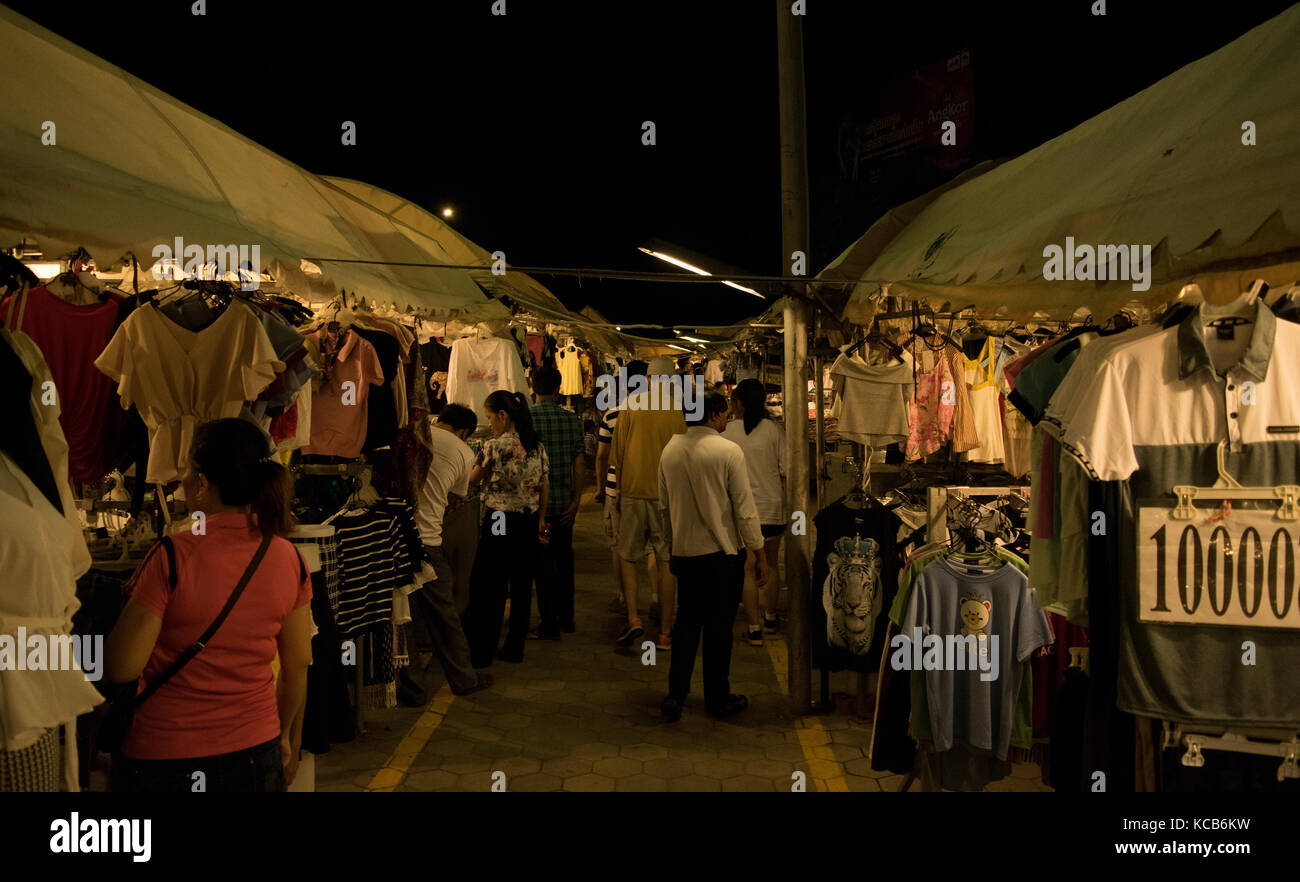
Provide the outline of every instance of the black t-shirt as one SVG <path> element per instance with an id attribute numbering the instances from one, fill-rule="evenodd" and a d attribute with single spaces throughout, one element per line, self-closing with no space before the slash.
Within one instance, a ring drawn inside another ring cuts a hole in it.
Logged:
<path id="1" fill-rule="evenodd" d="M 817 543 L 813 563 L 813 583 L 811 587 L 809 612 L 814 666 L 823 670 L 848 670 L 871 672 L 878 670 L 881 651 L 886 641 L 887 613 L 897 592 L 900 560 L 897 538 L 902 522 L 894 513 L 873 502 L 861 509 L 851 508 L 839 500 L 820 511 L 813 519 L 817 529 Z M 878 565 L 882 598 L 877 606 L 879 612 L 872 627 L 872 637 L 863 654 L 832 644 L 828 638 L 824 600 L 830 588 L 826 581 L 834 574 L 837 585 L 846 586 Z M 853 543 L 854 537 L 874 541 L 874 549 L 867 543 Z M 836 542 L 846 538 L 848 543 L 837 550 Z"/>

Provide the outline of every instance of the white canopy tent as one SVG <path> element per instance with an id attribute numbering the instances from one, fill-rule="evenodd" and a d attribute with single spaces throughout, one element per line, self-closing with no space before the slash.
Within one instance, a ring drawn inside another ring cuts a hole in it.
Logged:
<path id="1" fill-rule="evenodd" d="M 379 209 L 343 192 L 223 125 L 7 9 L 0 6 L 0 79 L 8 88 L 0 112 L 0 245 L 32 237 L 47 258 L 84 246 L 102 266 L 111 266 L 129 251 L 145 269 L 153 265 L 155 247 L 181 238 L 187 246 L 259 245 L 262 268 L 300 293 L 321 298 L 341 287 L 375 301 L 447 317 L 482 319 L 506 317 L 505 307 L 488 299 L 466 271 L 336 262 L 341 259 L 456 264 L 433 239 L 416 239 Z M 336 258 L 317 262 L 324 275 L 303 271 L 303 258 Z"/>
<path id="2" fill-rule="evenodd" d="M 1300 280 L 1300 42 L 1299 4 L 1214 53 L 1179 70 L 1136 95 L 1028 153 L 992 168 L 982 168 L 887 215 L 821 273 L 820 279 L 855 281 L 848 310 L 887 289 L 889 294 L 1008 310 L 1022 316 L 1041 310 L 1060 315 L 1086 305 L 1099 319 L 1135 299 L 1152 304 L 1175 298 L 1185 284 L 1195 282 L 1211 301 L 1231 300 L 1259 276 L 1276 287 Z M 1045 280 L 1045 247 L 1066 245 L 1068 236 L 1079 245 L 1150 245 L 1153 252 L 1149 291 L 1134 290 L 1134 280 Z"/>

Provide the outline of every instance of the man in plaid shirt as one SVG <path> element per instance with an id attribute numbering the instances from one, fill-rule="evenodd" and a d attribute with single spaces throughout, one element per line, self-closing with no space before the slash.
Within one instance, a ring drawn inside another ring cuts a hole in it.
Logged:
<path id="1" fill-rule="evenodd" d="M 541 622 L 532 636 L 538 639 L 559 640 L 561 631 L 573 632 L 574 628 L 574 583 L 573 528 L 585 483 L 584 444 L 581 424 L 577 416 L 556 403 L 561 382 L 560 372 L 554 368 L 543 368 L 533 374 L 533 389 L 538 401 L 531 409 L 533 423 L 549 456 L 550 466 L 550 492 L 546 515 L 549 532 L 549 543 L 541 545 L 536 579 L 537 599 Z"/>

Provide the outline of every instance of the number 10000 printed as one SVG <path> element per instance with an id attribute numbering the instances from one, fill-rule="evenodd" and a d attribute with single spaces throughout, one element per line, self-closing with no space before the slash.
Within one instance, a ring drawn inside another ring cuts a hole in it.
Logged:
<path id="1" fill-rule="evenodd" d="M 1140 510 L 1139 535 L 1140 620 L 1145 621 L 1213 625 L 1300 629 L 1300 599 L 1297 595 L 1297 543 L 1300 539 L 1300 523 L 1278 521 L 1271 511 L 1237 510 L 1219 524 L 1208 523 L 1205 517 L 1190 522 L 1170 519 L 1168 508 Z"/>

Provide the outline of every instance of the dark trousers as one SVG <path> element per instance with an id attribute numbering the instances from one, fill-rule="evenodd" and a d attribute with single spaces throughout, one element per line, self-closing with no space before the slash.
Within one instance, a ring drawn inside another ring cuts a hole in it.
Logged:
<path id="1" fill-rule="evenodd" d="M 536 581 L 537 589 L 537 603 L 540 616 L 540 630 L 554 633 L 562 626 L 572 626 L 574 619 L 574 577 L 573 524 L 564 525 L 557 516 L 546 519 L 550 529 L 550 540 L 548 544 L 539 544 Z"/>
<path id="2" fill-rule="evenodd" d="M 227 754 L 189 759 L 169 760 L 135 760 L 120 754 L 113 757 L 110 788 L 115 792 L 154 793 L 191 793 L 202 779 L 204 792 L 284 792 L 286 788 L 279 737 L 261 745 Z M 196 780 L 194 772 L 203 772 L 202 778 Z"/>
<path id="3" fill-rule="evenodd" d="M 450 566 L 455 587 L 455 603 L 457 613 L 463 615 L 468 608 L 472 569 L 477 547 L 479 531 L 479 499 L 470 498 L 445 514 L 442 527 L 442 550 L 445 561 Z"/>
<path id="4" fill-rule="evenodd" d="M 455 603 L 455 588 L 453 572 L 443 553 L 442 546 L 425 546 L 424 550 L 425 558 L 433 569 L 437 577 L 409 595 L 412 619 L 417 628 L 419 643 L 427 643 L 440 662 L 448 683 L 453 690 L 465 690 L 477 685 L 477 676 L 472 668 L 469 647 Z"/>
<path id="5" fill-rule="evenodd" d="M 745 554 L 729 555 L 718 551 L 714 554 L 684 557 L 673 555 L 670 567 L 678 582 L 676 623 L 672 633 L 673 641 L 669 679 L 669 694 L 680 702 L 689 694 L 697 652 L 703 634 L 703 666 L 705 702 L 709 710 L 725 705 L 730 692 L 729 676 L 734 624 L 743 590 Z"/>
<path id="6" fill-rule="evenodd" d="M 512 603 L 508 635 L 502 649 L 505 657 L 522 659 L 531 610 L 533 577 L 536 565 L 538 541 L 538 518 L 536 514 L 504 513 L 504 521 L 495 510 L 488 508 L 485 512 L 471 578 L 471 598 L 464 621 L 473 666 L 478 669 L 490 666 L 497 649 L 507 595 Z"/>

